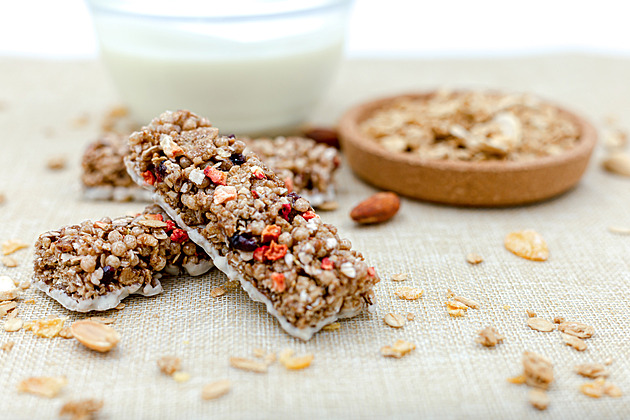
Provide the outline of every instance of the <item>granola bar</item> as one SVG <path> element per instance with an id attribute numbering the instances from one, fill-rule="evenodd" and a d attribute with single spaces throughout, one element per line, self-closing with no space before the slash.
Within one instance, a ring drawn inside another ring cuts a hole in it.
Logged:
<path id="1" fill-rule="evenodd" d="M 253 151 L 284 180 L 290 190 L 302 195 L 315 207 L 333 200 L 335 196 L 334 173 L 340 163 L 339 153 L 336 149 L 303 137 L 278 137 L 276 138 L 246 139 L 248 148 Z M 82 171 L 83 194 L 86 199 L 124 201 L 130 200 L 151 201 L 151 194 L 134 183 L 127 173 L 124 163 L 124 158 L 128 153 L 127 136 L 114 133 L 106 133 L 99 139 L 88 146 L 82 158 Z"/>
<path id="2" fill-rule="evenodd" d="M 213 267 L 212 262 L 202 250 L 189 240 L 185 232 L 177 227 L 159 207 L 154 205 L 146 208 L 143 213 L 135 217 L 129 216 L 113 219 L 105 218 L 95 222 L 87 220 L 79 225 L 69 226 L 40 235 L 35 246 L 34 281 L 33 285 L 47 294 L 69 310 L 81 312 L 107 310 L 115 307 L 127 296 L 134 293 L 149 296 L 155 295 L 163 291 L 159 279 L 165 274 L 175 275 L 184 271 L 193 276 L 201 275 Z"/>
<path id="3" fill-rule="evenodd" d="M 150 201 L 150 194 L 143 190 L 138 188 L 128 175 L 124 166 L 123 158 L 128 153 L 127 136 L 111 132 L 105 134 L 95 142 L 89 144 L 82 157 L 82 172 L 81 179 L 83 186 L 83 194 L 86 199 L 93 200 L 103 200 L 126 201 L 130 200 L 145 201 Z"/>
<path id="4" fill-rule="evenodd" d="M 313 140 L 301 137 L 277 137 L 275 138 L 263 138 L 251 140 L 246 140 L 247 148 L 255 153 L 283 181 L 290 192 L 295 192 L 308 200 L 313 207 L 317 207 L 326 202 L 333 201 L 335 197 L 334 180 L 334 172 L 339 167 L 340 159 L 338 150 L 334 148 L 321 143 L 317 143 Z"/>
<path id="5" fill-rule="evenodd" d="M 153 201 L 162 207 L 190 237 L 210 255 L 215 265 L 232 280 L 238 280 L 252 299 L 264 303 L 269 311 L 289 334 L 307 341 L 318 330 L 340 318 L 355 316 L 374 301 L 373 287 L 379 280 L 374 269 L 366 264 L 361 254 L 353 250 L 348 240 L 339 238 L 336 228 L 321 221 L 307 200 L 286 189 L 284 183 L 254 153 L 244 153 L 246 144 L 232 136 L 223 136 L 205 119 L 186 111 L 164 113 L 141 130 L 132 134 L 129 139 L 131 152 L 126 161 L 130 175 L 140 185 L 154 192 Z"/>

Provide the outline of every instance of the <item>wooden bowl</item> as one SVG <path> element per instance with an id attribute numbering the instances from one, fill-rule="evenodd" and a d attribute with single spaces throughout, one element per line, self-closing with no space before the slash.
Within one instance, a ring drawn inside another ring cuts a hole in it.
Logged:
<path id="1" fill-rule="evenodd" d="M 432 160 L 409 154 L 389 152 L 361 132 L 358 126 L 376 110 L 402 98 L 425 98 L 432 93 L 423 93 L 385 98 L 358 105 L 344 114 L 339 123 L 339 131 L 343 152 L 355 174 L 367 182 L 382 189 L 393 191 L 412 198 L 461 206 L 507 206 L 531 203 L 551 198 L 568 190 L 579 181 L 585 170 L 597 140 L 596 130 L 585 119 L 560 107 L 555 108 L 575 122 L 582 133 L 576 146 L 560 154 L 523 162 L 509 161 L 491 161 L 477 162 Z"/>

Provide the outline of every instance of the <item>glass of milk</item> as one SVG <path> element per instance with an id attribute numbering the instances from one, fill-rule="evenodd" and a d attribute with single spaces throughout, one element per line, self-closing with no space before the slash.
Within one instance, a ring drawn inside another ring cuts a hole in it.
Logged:
<path id="1" fill-rule="evenodd" d="M 342 56 L 345 32 L 352 0 L 231 0 L 218 2 L 206 0 L 88 0 L 98 35 L 102 58 L 132 115 L 142 125 L 166 110 L 187 109 L 207 118 L 224 133 L 249 134 L 275 134 L 293 129 L 307 118 L 331 81 Z"/>

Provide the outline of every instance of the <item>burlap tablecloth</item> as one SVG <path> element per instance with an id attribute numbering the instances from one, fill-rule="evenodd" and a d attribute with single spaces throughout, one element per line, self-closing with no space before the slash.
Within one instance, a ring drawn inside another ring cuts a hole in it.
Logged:
<path id="1" fill-rule="evenodd" d="M 0 418 L 55 418 L 62 403 L 74 398 L 102 398 L 105 403 L 100 419 L 145 418 L 450 418 L 618 418 L 630 416 L 630 305 L 627 298 L 630 281 L 630 237 L 607 232 L 608 225 L 630 226 L 630 180 L 604 173 L 598 165 L 599 151 L 579 187 L 556 199 L 532 206 L 504 209 L 460 209 L 404 199 L 398 216 L 384 226 L 356 227 L 348 216 L 350 208 L 375 190 L 357 180 L 345 166 L 339 174 L 339 210 L 322 214 L 323 219 L 336 225 L 384 278 L 377 287 L 378 311 L 342 322 L 340 330 L 320 333 L 307 343 L 288 337 L 268 313 L 238 289 L 214 299 L 209 290 L 227 280 L 218 270 L 198 278 L 184 277 L 165 282 L 165 293 L 153 298 L 133 297 L 126 300 L 126 309 L 104 313 L 116 319 L 114 326 L 123 335 L 120 345 L 108 355 L 87 350 L 74 340 L 36 338 L 31 332 L 0 332 L 0 343 L 15 341 L 12 351 L 0 351 Z M 1 59 L 0 64 L 0 189 L 7 197 L 0 209 L 0 241 L 15 238 L 33 243 L 39 233 L 88 218 L 119 215 L 144 208 L 140 203 L 92 203 L 79 199 L 79 162 L 84 146 L 98 135 L 101 117 L 109 107 L 118 103 L 116 93 L 98 62 L 50 62 Z M 599 122 L 607 115 L 618 115 L 620 125 L 630 128 L 630 60 L 585 56 L 547 56 L 543 57 L 464 61 L 352 61 L 345 63 L 335 85 L 312 120 L 330 124 L 350 105 L 376 96 L 440 86 L 489 87 L 532 92 L 555 100 Z M 526 401 L 527 388 L 506 383 L 506 378 L 520 373 L 523 350 L 537 351 L 553 360 L 555 377 L 549 392 L 551 403 L 546 413 L 538 414 Z M 254 347 L 276 352 L 287 347 L 316 356 L 310 369 L 290 372 L 275 363 L 266 375 L 240 371 L 228 366 L 229 356 L 251 357 Z M 540 333 L 526 327 L 526 308 L 548 319 L 558 316 L 591 324 L 597 330 L 584 353 L 563 345 L 558 332 Z M 619 385 L 626 395 L 620 398 L 589 399 L 577 390 L 585 380 L 571 370 L 577 363 L 602 361 L 612 356 L 610 381 Z M 522 260 L 503 249 L 503 237 L 511 230 L 533 228 L 545 236 L 552 254 L 546 263 Z M 66 375 L 69 382 L 59 397 L 49 400 L 17 392 L 16 385 L 26 377 Z M 80 319 L 41 293 L 30 289 L 23 297 L 36 303 L 19 302 L 20 317 L 27 321 L 52 315 Z M 481 307 L 456 320 L 447 315 L 443 303 L 448 289 L 481 302 Z M 178 355 L 192 380 L 181 384 L 159 373 L 155 361 L 163 355 Z M 426 290 L 420 301 L 401 301 L 392 294 L 398 285 L 389 278 L 400 271 L 410 274 L 409 284 Z M 33 245 L 13 255 L 21 262 L 19 268 L 0 267 L 0 272 L 24 281 L 32 277 Z M 221 378 L 233 380 L 233 391 L 217 401 L 201 401 L 201 386 Z M 400 338 L 416 343 L 416 351 L 400 360 L 381 357 L 379 348 Z M 491 324 L 506 336 L 505 342 L 492 350 L 474 343 L 477 330 Z M 389 312 L 415 314 L 415 319 L 399 330 L 386 326 L 381 318 Z M 58 153 L 69 157 L 69 168 L 58 172 L 47 171 L 45 161 Z M 474 250 L 486 260 L 476 267 L 466 263 L 465 255 Z M 77 128 L 74 119 L 88 115 L 88 124 Z"/>

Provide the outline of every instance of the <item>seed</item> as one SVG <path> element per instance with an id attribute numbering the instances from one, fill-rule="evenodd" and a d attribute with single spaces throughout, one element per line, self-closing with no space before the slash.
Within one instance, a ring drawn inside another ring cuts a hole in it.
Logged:
<path id="1" fill-rule="evenodd" d="M 211 297 L 216 298 L 221 296 L 225 294 L 226 293 L 224 289 L 220 287 L 214 287 L 210 292 Z"/>
<path id="2" fill-rule="evenodd" d="M 555 325 L 551 322 L 545 319 L 537 317 L 532 317 L 527 320 L 527 325 L 532 329 L 542 332 L 549 332 L 555 330 Z"/>
<path id="3" fill-rule="evenodd" d="M 462 303 L 468 307 L 472 308 L 473 309 L 478 309 L 481 305 L 475 301 L 474 300 L 459 296 L 454 296 L 452 300 Z"/>
<path id="4" fill-rule="evenodd" d="M 231 366 L 238 369 L 260 373 L 266 373 L 268 368 L 267 364 L 253 360 L 244 358 L 236 357 L 231 357 L 229 360 Z"/>
<path id="5" fill-rule="evenodd" d="M 529 260 L 540 261 L 544 261 L 548 259 L 549 251 L 546 243 L 542 236 L 533 230 L 522 230 L 524 231 L 511 232 L 505 237 L 504 244 L 508 250 L 518 256 Z"/>
<path id="6" fill-rule="evenodd" d="M 483 263 L 483 259 L 479 254 L 475 253 L 469 253 L 466 257 L 467 262 L 471 264 L 472 265 L 476 265 L 481 263 L 482 261 Z"/>
<path id="7" fill-rule="evenodd" d="M 586 339 L 591 337 L 594 333 L 594 327 L 578 322 L 564 322 L 558 325 L 558 330 L 566 334 L 572 335 L 579 338 Z"/>
<path id="8" fill-rule="evenodd" d="M 602 161 L 603 168 L 608 171 L 619 175 L 626 176 L 630 177 L 630 155 L 626 153 L 620 152 L 611 154 Z"/>
<path id="9" fill-rule="evenodd" d="M 107 352 L 114 348 L 120 340 L 120 336 L 118 332 L 111 327 L 108 326 L 101 323 L 89 320 L 75 321 L 71 327 L 71 331 L 74 336 L 80 343 L 89 348 L 101 352 Z"/>
<path id="10" fill-rule="evenodd" d="M 545 410 L 548 406 L 549 402 L 549 398 L 546 392 L 542 390 L 538 389 L 531 389 L 528 394 L 528 400 L 532 406 L 539 410 Z"/>
<path id="11" fill-rule="evenodd" d="M 395 294 L 400 298 L 406 300 L 416 300 L 420 298 L 423 294 L 423 290 L 418 288 L 405 286 L 404 287 L 400 287 L 396 289 Z"/>
<path id="12" fill-rule="evenodd" d="M 523 384 L 526 382 L 526 378 L 525 375 L 521 374 L 522 375 L 519 375 L 511 377 L 508 378 L 507 381 L 513 384 L 517 384 L 518 385 Z"/>
<path id="13" fill-rule="evenodd" d="M 213 382 L 204 386 L 202 390 L 202 400 L 209 400 L 218 398 L 226 394 L 230 391 L 231 387 L 231 382 L 226 379 Z"/>
<path id="14" fill-rule="evenodd" d="M 399 328 L 403 327 L 405 323 L 405 319 L 402 315 L 390 313 L 388 313 L 383 319 L 385 323 L 391 327 L 395 328 Z"/>
<path id="15" fill-rule="evenodd" d="M 164 222 L 160 220 L 154 219 L 145 219 L 138 221 L 139 224 L 145 226 L 145 227 L 156 228 L 164 228 L 168 226 L 167 223 Z"/>
<path id="16" fill-rule="evenodd" d="M 20 382 L 17 387 L 19 392 L 25 392 L 48 398 L 52 398 L 58 395 L 62 388 L 66 385 L 67 381 L 65 377 L 31 377 Z"/>
<path id="17" fill-rule="evenodd" d="M 191 377 L 191 375 L 189 373 L 185 372 L 181 372 L 177 371 L 179 372 L 175 372 L 172 376 L 175 381 L 179 383 L 183 383 L 189 381 Z"/>

